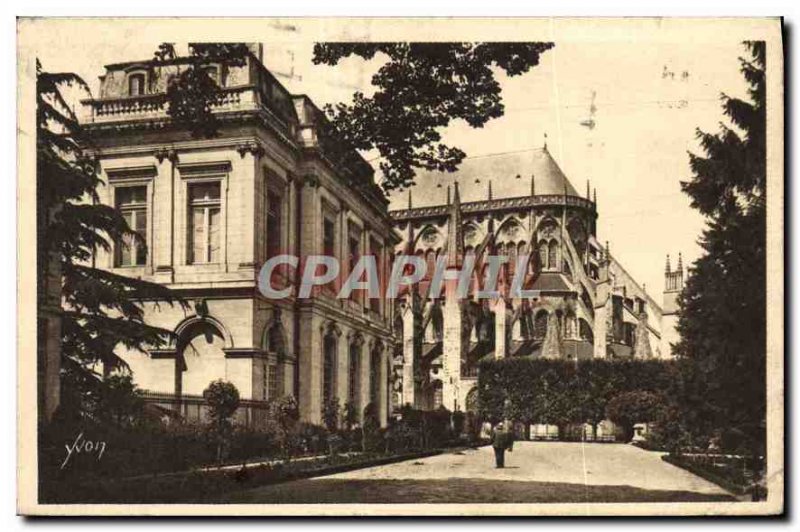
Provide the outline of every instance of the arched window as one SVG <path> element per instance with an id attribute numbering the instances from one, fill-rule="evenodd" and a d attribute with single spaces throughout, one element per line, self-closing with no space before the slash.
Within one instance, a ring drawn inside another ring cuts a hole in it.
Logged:
<path id="1" fill-rule="evenodd" d="M 146 90 L 146 77 L 144 73 L 134 73 L 129 75 L 128 80 L 128 92 L 129 96 L 137 96 L 145 94 Z"/>
<path id="2" fill-rule="evenodd" d="M 516 270 L 517 250 L 516 246 L 513 242 L 507 244 L 508 267 L 509 277 L 512 278 L 515 274 Z"/>
<path id="3" fill-rule="evenodd" d="M 540 267 L 543 271 L 549 269 L 548 252 L 548 243 L 544 240 L 540 240 L 538 244 L 539 256 Z"/>
<path id="4" fill-rule="evenodd" d="M 330 332 L 324 337 L 323 346 L 323 402 L 323 407 L 330 400 L 335 397 L 335 375 L 337 352 L 337 337 L 334 332 Z"/>
<path id="5" fill-rule="evenodd" d="M 432 399 L 432 408 L 435 410 L 442 406 L 443 402 L 443 386 L 441 380 L 436 380 L 432 385 L 433 390 Z"/>
<path id="6" fill-rule="evenodd" d="M 377 349 L 373 349 L 370 356 L 370 402 L 374 404 L 376 408 L 379 406 L 380 390 L 380 353 Z"/>
<path id="7" fill-rule="evenodd" d="M 557 270 L 559 267 L 559 255 L 558 242 L 554 239 L 548 243 L 548 269 L 553 270 Z"/>
<path id="8" fill-rule="evenodd" d="M 593 336 L 593 332 L 589 324 L 585 319 L 582 318 L 579 320 L 580 338 L 592 344 L 594 340 Z"/>
<path id="9" fill-rule="evenodd" d="M 436 259 L 436 253 L 434 249 L 429 249 L 426 253 L 426 268 L 427 266 L 425 278 L 428 279 L 432 279 L 435 271 Z"/>
<path id="10" fill-rule="evenodd" d="M 534 326 L 534 338 L 540 340 L 544 338 L 546 334 L 547 328 L 548 319 L 548 315 L 547 311 L 543 310 L 539 310 L 535 315 Z"/>
<path id="11" fill-rule="evenodd" d="M 527 252 L 526 245 L 525 241 L 522 241 L 517 244 L 517 256 L 520 257 L 525 256 Z M 528 273 L 528 266 L 530 263 L 530 257 L 527 262 L 525 268 L 525 273 Z"/>
<path id="12" fill-rule="evenodd" d="M 225 378 L 225 354 L 223 350 L 225 346 L 223 336 L 219 330 L 209 323 L 199 322 L 188 327 L 180 336 L 178 340 L 178 351 L 183 363 L 183 369 L 180 380 L 180 395 L 188 395 L 201 396 L 210 383 L 214 380 Z"/>

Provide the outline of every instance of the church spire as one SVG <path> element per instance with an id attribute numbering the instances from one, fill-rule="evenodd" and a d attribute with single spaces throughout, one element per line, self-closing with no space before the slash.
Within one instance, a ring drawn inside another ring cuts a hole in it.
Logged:
<path id="1" fill-rule="evenodd" d="M 463 254 L 463 247 L 462 228 L 460 198 L 458 181 L 455 181 L 453 202 L 450 209 L 448 225 L 447 258 L 447 264 L 448 268 L 460 268 Z"/>
<path id="2" fill-rule="evenodd" d="M 491 178 L 488 182 L 488 200 L 492 201 L 492 183 Z"/>
<path id="3" fill-rule="evenodd" d="M 677 271 L 681 273 L 683 272 L 682 255 L 681 251 L 680 253 L 679 251 L 677 267 Z"/>
<path id="4" fill-rule="evenodd" d="M 670 258 L 669 254 L 666 255 L 666 260 L 665 273 L 667 274 L 671 273 L 671 269 Z"/>

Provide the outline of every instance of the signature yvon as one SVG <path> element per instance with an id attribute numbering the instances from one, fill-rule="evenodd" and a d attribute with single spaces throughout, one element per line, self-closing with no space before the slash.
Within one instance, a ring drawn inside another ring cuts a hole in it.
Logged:
<path id="1" fill-rule="evenodd" d="M 98 462 L 102 457 L 106 449 L 106 441 L 96 441 L 86 440 L 82 431 L 71 445 L 65 444 L 67 454 L 60 468 L 60 469 L 64 469 L 73 455 L 83 454 L 84 453 L 89 454 L 93 453 L 97 455 Z"/>

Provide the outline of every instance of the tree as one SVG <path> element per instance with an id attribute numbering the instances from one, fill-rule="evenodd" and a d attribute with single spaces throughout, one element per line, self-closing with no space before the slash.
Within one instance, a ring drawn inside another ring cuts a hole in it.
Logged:
<path id="1" fill-rule="evenodd" d="M 226 68 L 244 65 L 248 49 L 245 43 L 189 43 L 189 56 L 182 58 L 186 65 L 167 86 L 167 111 L 175 126 L 187 128 L 195 138 L 209 138 L 218 135 L 219 122 L 212 111 L 212 107 L 220 102 L 224 94 L 216 79 L 212 77 L 206 67 L 212 64 L 217 65 L 221 68 Z M 154 63 L 158 64 L 175 61 L 178 57 L 174 43 L 162 43 L 154 55 Z"/>
<path id="2" fill-rule="evenodd" d="M 383 160 L 380 164 L 385 190 L 411 186 L 417 169 L 454 172 L 466 154 L 460 149 L 442 144 L 440 131 L 454 119 L 462 119 L 475 128 L 483 127 L 489 120 L 502 116 L 504 111 L 500 86 L 494 74 L 498 69 L 510 76 L 522 75 L 538 64 L 541 54 L 555 46 L 547 41 L 526 43 L 319 43 L 314 46 L 314 64 L 336 65 L 342 60 L 353 55 L 369 61 L 379 55 L 385 62 L 371 80 L 376 91 L 370 96 L 356 91 L 352 103 L 325 106 L 336 138 L 348 149 L 377 150 Z"/>
<path id="3" fill-rule="evenodd" d="M 633 428 L 635 423 L 647 423 L 656 420 L 659 416 L 664 399 L 652 392 L 638 390 L 618 394 L 611 399 L 606 406 L 606 417 L 623 428 L 626 441 L 630 441 L 634 433 Z"/>
<path id="4" fill-rule="evenodd" d="M 742 99 L 721 95 L 723 112 L 731 124 L 721 124 L 718 133 L 697 132 L 704 154 L 689 154 L 692 176 L 681 188 L 692 198 L 692 205 L 706 217 L 707 225 L 700 240 L 704 254 L 690 267 L 688 280 L 680 297 L 678 331 L 681 339 L 674 348 L 680 357 L 683 381 L 682 392 L 678 398 L 681 414 L 693 419 L 688 425 L 695 437 L 709 438 L 721 430 L 724 447 L 760 454 L 764 453 L 766 408 L 766 105 L 765 70 L 766 47 L 764 42 L 746 42 L 749 58 L 740 58 L 742 72 L 748 84 L 748 98 Z"/>
<path id="5" fill-rule="evenodd" d="M 314 48 L 313 63 L 333 66 L 353 55 L 369 61 L 379 56 L 386 61 L 371 80 L 376 89 L 371 97 L 359 92 L 354 93 L 352 102 L 326 106 L 325 111 L 330 121 L 321 125 L 320 142 L 325 145 L 326 156 L 340 163 L 354 157 L 354 150 L 377 150 L 382 158 L 383 187 L 386 191 L 411 186 L 417 169 L 454 172 L 466 154 L 460 149 L 441 143 L 441 131 L 453 120 L 462 119 L 474 128 L 482 127 L 490 120 L 504 114 L 500 85 L 495 76 L 498 69 L 509 76 L 520 76 L 539 64 L 541 54 L 555 46 L 549 42 L 524 43 L 317 43 Z M 204 67 L 211 63 L 235 66 L 244 65 L 247 52 L 246 45 L 229 43 L 190 43 L 186 67 L 168 88 L 169 113 L 175 122 L 187 126 L 198 138 L 217 135 L 218 123 L 211 110 L 222 94 L 218 85 L 207 73 Z M 155 54 L 156 63 L 177 59 L 174 43 L 163 43 Z"/>
<path id="6" fill-rule="evenodd" d="M 228 446 L 233 429 L 231 418 L 239 407 L 240 401 L 239 393 L 234 384 L 219 379 L 211 382 L 208 387 L 204 390 L 203 395 L 209 406 L 209 413 L 212 435 L 217 445 L 217 459 L 218 463 L 222 461 L 224 448 Z"/>
<path id="7" fill-rule="evenodd" d="M 64 404 L 80 413 L 86 411 L 86 405 L 96 402 L 100 384 L 99 363 L 105 371 L 130 369 L 114 351 L 120 345 L 133 350 L 164 346 L 172 332 L 147 324 L 144 319 L 143 301 L 178 301 L 168 289 L 158 284 L 123 276 L 95 267 L 93 261 L 98 251 L 111 251 L 113 242 L 123 245 L 134 233 L 120 213 L 112 207 L 100 203 L 96 190 L 101 184 L 96 163 L 86 151 L 90 144 L 61 90 L 68 86 L 89 93 L 89 88 L 79 76 L 69 73 L 46 73 L 37 60 L 37 270 L 38 285 L 43 287 L 55 261 L 61 277 L 61 376 Z"/>

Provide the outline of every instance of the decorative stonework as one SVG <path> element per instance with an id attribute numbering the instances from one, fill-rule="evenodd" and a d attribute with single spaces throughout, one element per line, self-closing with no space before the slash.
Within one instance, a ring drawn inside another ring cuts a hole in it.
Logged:
<path id="1" fill-rule="evenodd" d="M 157 159 L 159 164 L 163 163 L 164 160 L 168 160 L 173 163 L 176 163 L 178 160 L 178 155 L 176 150 L 164 147 L 156 149 L 153 156 Z"/>
<path id="2" fill-rule="evenodd" d="M 248 153 L 255 157 L 260 157 L 264 155 L 265 151 L 263 147 L 259 143 L 255 141 L 249 141 L 238 144 L 236 147 L 236 150 L 242 158 Z"/>

